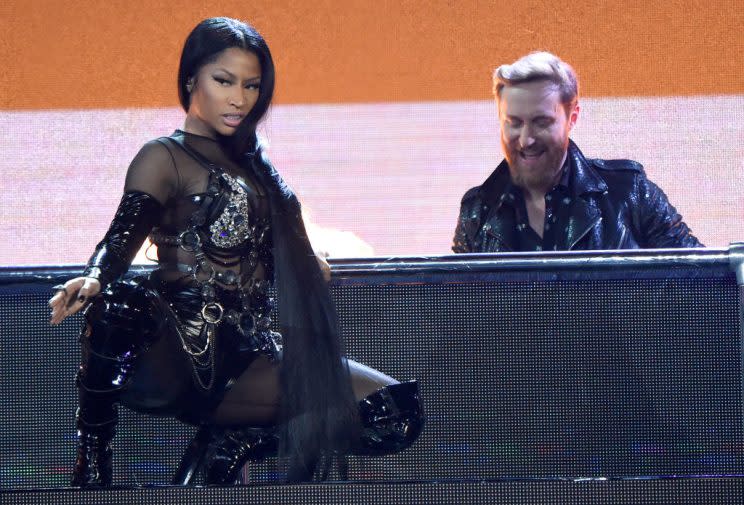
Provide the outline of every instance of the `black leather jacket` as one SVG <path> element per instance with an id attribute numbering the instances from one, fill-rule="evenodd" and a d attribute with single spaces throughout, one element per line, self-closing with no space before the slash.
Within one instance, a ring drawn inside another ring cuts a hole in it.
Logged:
<path id="1" fill-rule="evenodd" d="M 632 160 L 614 160 L 586 159 L 574 142 L 570 142 L 568 153 L 569 168 L 568 189 L 571 198 L 567 222 L 561 223 L 566 232 L 555 243 L 555 250 L 604 250 L 650 248 L 701 247 L 701 243 L 691 234 L 689 229 L 661 189 L 646 178 L 642 165 Z M 463 197 L 452 248 L 455 253 L 518 251 L 515 212 L 502 198 L 510 181 L 508 166 L 505 159 L 481 186 L 470 189 Z"/>

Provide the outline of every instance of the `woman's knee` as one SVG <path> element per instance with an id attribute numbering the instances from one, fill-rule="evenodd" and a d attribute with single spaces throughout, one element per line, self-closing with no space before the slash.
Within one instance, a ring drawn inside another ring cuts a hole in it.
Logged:
<path id="1" fill-rule="evenodd" d="M 156 339 L 161 330 L 163 318 L 158 319 L 152 298 L 145 287 L 132 282 L 122 282 L 113 284 L 99 296 L 94 299 L 84 314 L 86 324 L 81 335 L 82 344 L 99 354 L 115 357 L 136 354 Z"/>

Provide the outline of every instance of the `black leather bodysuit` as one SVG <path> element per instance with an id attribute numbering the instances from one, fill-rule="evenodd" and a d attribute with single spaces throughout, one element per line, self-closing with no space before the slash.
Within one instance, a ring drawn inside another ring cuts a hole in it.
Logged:
<path id="1" fill-rule="evenodd" d="M 158 268 L 148 276 L 114 281 L 111 266 L 103 265 L 101 278 L 105 291 L 85 313 L 90 323 L 100 318 L 115 319 L 117 311 L 128 320 L 128 330 L 136 328 L 144 339 L 131 349 L 139 355 L 123 393 L 122 402 L 133 410 L 176 417 L 195 423 L 214 410 L 229 386 L 260 352 L 275 361 L 281 360 L 282 344 L 280 335 L 270 330 L 272 301 L 267 292 L 273 277 L 269 203 L 265 191 L 250 175 L 225 155 L 222 146 L 212 139 L 177 131 L 173 135 L 147 143 L 129 168 L 122 207 L 127 199 L 155 200 L 161 204 L 140 209 L 149 219 L 140 219 L 132 229 L 118 232 L 122 242 L 141 244 L 142 239 L 132 235 L 148 233 L 153 244 L 157 246 Z M 96 268 L 96 258 L 102 248 L 117 242 L 110 231 L 92 258 L 88 272 Z M 139 307 L 136 312 L 127 312 L 119 307 Z M 129 208 L 126 216 L 135 217 L 138 211 Z"/>
<path id="2" fill-rule="evenodd" d="M 88 264 L 83 275 L 98 278 L 103 289 L 86 310 L 86 324 L 81 335 L 82 360 L 77 376 L 79 399 L 77 418 L 79 445 L 73 483 L 111 483 L 111 443 L 118 420 L 118 403 L 144 413 L 174 417 L 201 426 L 185 455 L 174 482 L 188 483 L 193 469 L 205 462 L 205 483 L 233 483 L 244 461 L 274 452 L 287 459 L 289 481 L 307 480 L 323 454 L 346 453 L 377 455 L 400 451 L 415 441 L 424 422 L 416 382 L 386 386 L 356 404 L 347 363 L 341 356 L 340 331 L 333 301 L 303 225 L 299 201 L 258 148 L 232 160 L 218 141 L 178 131 L 171 136 L 147 143 L 130 165 L 121 202 L 110 227 Z M 148 276 L 124 277 L 132 260 L 147 236 L 158 246 L 158 268 Z M 270 330 L 272 302 L 267 291 L 272 281 L 282 305 L 278 320 L 283 336 Z M 258 363 L 249 373 L 242 374 L 259 355 L 277 364 Z M 262 368 L 268 379 L 260 380 L 254 370 Z"/>

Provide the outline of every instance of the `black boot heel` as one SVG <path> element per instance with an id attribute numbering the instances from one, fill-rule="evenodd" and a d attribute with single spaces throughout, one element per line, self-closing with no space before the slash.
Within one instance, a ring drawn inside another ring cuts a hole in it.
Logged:
<path id="1" fill-rule="evenodd" d="M 276 455 L 278 447 L 278 438 L 273 428 L 264 428 L 246 427 L 234 429 L 224 429 L 222 437 L 214 438 L 207 449 L 205 468 L 205 484 L 229 486 L 237 482 L 240 471 L 248 461 L 261 461 L 268 457 Z"/>
<path id="2" fill-rule="evenodd" d="M 261 461 L 278 453 L 278 439 L 274 428 L 257 428 L 253 427 L 235 428 L 227 428 L 216 426 L 202 426 L 187 448 L 172 481 L 173 485 L 195 485 L 200 479 L 206 485 L 216 485 L 229 486 L 235 484 L 244 465 L 250 461 Z"/>
<path id="3" fill-rule="evenodd" d="M 214 435 L 213 429 L 209 426 L 203 425 L 198 430 L 194 437 L 189 444 L 182 458 L 171 482 L 174 485 L 181 485 L 186 486 L 195 484 L 195 480 L 202 469 L 208 446 L 212 440 Z"/>

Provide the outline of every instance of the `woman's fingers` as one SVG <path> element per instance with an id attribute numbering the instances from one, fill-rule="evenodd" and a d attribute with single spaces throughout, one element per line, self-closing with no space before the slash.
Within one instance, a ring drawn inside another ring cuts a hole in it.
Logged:
<path id="1" fill-rule="evenodd" d="M 100 284 L 98 280 L 92 278 L 78 277 L 68 281 L 63 285 L 55 286 L 58 290 L 49 301 L 49 305 L 52 310 L 50 321 L 53 325 L 58 324 L 70 315 L 74 314 L 84 307 L 89 300 L 100 292 Z"/>
<path id="2" fill-rule="evenodd" d="M 100 290 L 100 284 L 98 280 L 91 278 L 83 278 L 82 284 L 72 297 L 68 301 L 67 312 L 67 316 L 77 313 L 80 310 L 89 302 L 89 300 L 98 294 Z"/>
<path id="3" fill-rule="evenodd" d="M 52 296 L 48 303 L 50 307 L 55 307 L 53 306 L 58 305 L 64 302 L 65 297 L 65 293 L 63 290 L 59 290 Z"/>
<path id="4" fill-rule="evenodd" d="M 50 321 L 51 324 L 58 324 L 61 320 L 60 316 L 64 311 L 65 305 L 65 301 L 64 294 L 60 295 L 62 296 L 55 295 L 51 301 L 50 299 L 50 306 L 52 310 Z"/>
<path id="5" fill-rule="evenodd" d="M 55 294 L 51 298 L 48 303 L 52 310 L 50 321 L 50 324 L 57 324 L 64 319 L 65 305 L 66 307 L 68 296 L 68 291 L 67 284 L 63 285 L 58 285 L 53 288 L 57 290 Z"/>
<path id="6" fill-rule="evenodd" d="M 84 282 L 77 294 L 77 302 L 85 304 L 87 301 L 98 294 L 100 290 L 100 284 L 98 280 L 91 278 L 85 278 Z"/>

